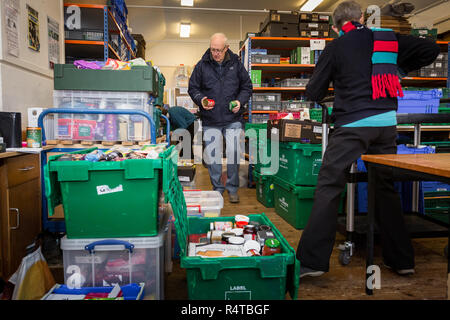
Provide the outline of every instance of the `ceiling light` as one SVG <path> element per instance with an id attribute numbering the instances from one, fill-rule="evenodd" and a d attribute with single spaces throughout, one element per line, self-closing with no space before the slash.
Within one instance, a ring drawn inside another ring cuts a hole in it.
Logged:
<path id="1" fill-rule="evenodd" d="M 300 11 L 307 11 L 309 12 L 314 10 L 323 0 L 308 0 L 300 9 Z"/>
<path id="2" fill-rule="evenodd" d="M 191 6 L 192 8 L 194 1 L 195 0 L 181 0 L 181 6 Z"/>
<path id="3" fill-rule="evenodd" d="M 191 27 L 190 23 L 181 23 L 180 26 L 180 37 L 185 38 L 189 38 L 190 36 L 190 29 Z"/>

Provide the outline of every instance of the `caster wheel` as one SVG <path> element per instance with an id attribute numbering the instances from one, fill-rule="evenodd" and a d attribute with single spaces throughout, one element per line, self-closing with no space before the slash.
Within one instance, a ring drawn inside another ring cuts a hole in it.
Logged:
<path id="1" fill-rule="evenodd" d="M 448 244 L 444 249 L 444 253 L 446 258 L 448 258 Z"/>
<path id="2" fill-rule="evenodd" d="M 341 251 L 339 255 L 339 261 L 341 264 L 341 265 L 345 266 L 349 264 L 351 260 L 350 252 L 347 250 L 343 250 L 345 251 Z"/>

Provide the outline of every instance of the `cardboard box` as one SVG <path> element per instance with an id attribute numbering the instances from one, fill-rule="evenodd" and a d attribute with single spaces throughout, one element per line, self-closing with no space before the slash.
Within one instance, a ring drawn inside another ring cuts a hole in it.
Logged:
<path id="1" fill-rule="evenodd" d="M 284 142 L 297 142 L 315 144 L 322 144 L 322 125 L 311 121 L 293 120 L 279 119 L 281 120 L 270 120 L 266 123 L 268 123 L 267 138 L 271 139 L 272 134 L 278 137 L 279 141 Z"/>

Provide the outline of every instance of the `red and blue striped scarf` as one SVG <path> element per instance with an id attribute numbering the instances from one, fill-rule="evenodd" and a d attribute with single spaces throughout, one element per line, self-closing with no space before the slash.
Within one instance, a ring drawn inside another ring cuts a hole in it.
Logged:
<path id="1" fill-rule="evenodd" d="M 373 88 L 372 99 L 375 100 L 380 98 L 393 97 L 403 97 L 403 91 L 398 76 L 397 58 L 398 54 L 398 42 L 395 34 L 393 30 L 384 28 L 371 28 L 373 34 L 374 42 L 372 58 L 372 90 Z M 365 28 L 364 26 L 356 22 L 347 22 L 342 28 L 342 33 L 347 33 L 353 30 Z"/>

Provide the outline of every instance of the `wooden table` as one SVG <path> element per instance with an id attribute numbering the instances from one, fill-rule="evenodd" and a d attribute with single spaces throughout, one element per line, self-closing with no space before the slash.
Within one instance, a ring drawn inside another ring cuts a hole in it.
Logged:
<path id="1" fill-rule="evenodd" d="M 408 180 L 419 181 L 423 180 L 428 181 L 439 181 L 450 184 L 450 153 L 440 153 L 436 154 L 407 154 L 375 155 L 363 155 L 361 159 L 367 163 L 368 175 L 368 220 L 367 243 L 366 270 L 366 293 L 370 295 L 373 294 L 373 289 L 368 287 L 368 279 L 372 276 L 372 272 L 368 271 L 373 264 L 374 229 L 375 213 L 375 189 L 373 184 L 375 172 L 374 167 L 388 167 L 393 168 L 393 174 L 397 177 L 403 176 Z M 448 255 L 448 262 L 447 271 L 448 275 L 447 290 L 447 299 L 450 299 L 450 260 Z M 449 234 L 449 245 L 450 243 L 450 232 Z"/>

